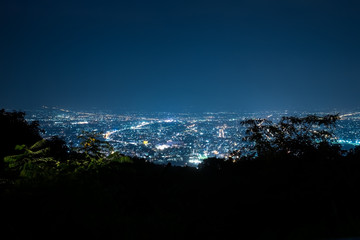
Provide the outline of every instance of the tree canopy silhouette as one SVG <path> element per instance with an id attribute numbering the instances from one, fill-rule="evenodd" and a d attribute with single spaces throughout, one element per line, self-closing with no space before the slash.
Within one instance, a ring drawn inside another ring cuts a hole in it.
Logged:
<path id="1" fill-rule="evenodd" d="M 267 119 L 248 119 L 241 122 L 243 126 L 247 127 L 243 140 L 249 144 L 245 149 L 249 150 L 244 152 L 245 148 L 239 151 L 234 152 L 233 155 L 247 154 L 247 156 L 255 157 L 262 157 L 273 154 L 283 154 L 292 157 L 301 158 L 307 152 L 321 149 L 322 148 L 330 148 L 333 143 L 334 137 L 333 131 L 335 127 L 336 121 L 340 119 L 339 115 L 330 115 L 322 116 L 311 115 L 304 117 L 283 117 L 277 123 Z"/>
<path id="2" fill-rule="evenodd" d="M 24 117 L 26 113 L 22 112 L 6 112 L 3 108 L 0 111 L 0 130 L 1 134 L 0 139 L 0 171 L 2 171 L 4 166 L 3 161 L 4 157 L 8 155 L 16 154 L 15 146 L 24 144 L 27 145 L 31 145 L 38 141 L 42 139 L 40 135 L 41 130 L 37 121 L 34 121 L 30 123 L 26 121 Z"/>

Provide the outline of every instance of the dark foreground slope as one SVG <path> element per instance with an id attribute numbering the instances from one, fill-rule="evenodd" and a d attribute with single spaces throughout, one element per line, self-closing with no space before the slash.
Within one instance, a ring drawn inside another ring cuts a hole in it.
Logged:
<path id="1" fill-rule="evenodd" d="M 354 236 L 360 236 L 359 205 L 360 168 L 359 159 L 353 156 L 342 160 L 303 162 L 281 162 L 271 163 L 259 160 L 233 164 L 220 160 L 214 160 L 216 166 L 206 167 L 201 169 L 161 166 L 146 163 L 139 160 L 134 163 L 115 163 L 93 172 L 88 172 L 81 175 L 33 184 L 26 181 L 12 185 L 2 185 L 1 194 L 2 229 L 1 233 L 20 238 L 34 238 L 90 237 L 124 239 L 147 239 L 151 237 L 174 239 L 183 239 L 187 237 L 198 237 L 216 239 L 234 236 L 255 239 L 324 239 Z"/>

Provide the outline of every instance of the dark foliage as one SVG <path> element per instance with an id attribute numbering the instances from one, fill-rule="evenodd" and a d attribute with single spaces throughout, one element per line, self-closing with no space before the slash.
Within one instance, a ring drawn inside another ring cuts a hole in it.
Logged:
<path id="1" fill-rule="evenodd" d="M 40 132 L 39 123 L 35 121 L 29 124 L 24 118 L 25 114 L 24 112 L 6 112 L 3 108 L 0 111 L 0 172 L 3 173 L 4 164 L 2 159 L 6 156 L 16 154 L 15 146 L 24 144 L 27 145 L 31 145 L 40 140 L 41 140 Z"/>
<path id="2" fill-rule="evenodd" d="M 243 139 L 244 141 L 249 143 L 251 147 L 244 153 L 248 156 L 260 158 L 271 156 L 275 154 L 277 157 L 284 156 L 287 158 L 303 158 L 306 154 L 333 148 L 335 146 L 332 142 L 334 136 L 333 131 L 336 121 L 340 119 L 338 115 L 327 115 L 323 117 L 312 115 L 304 117 L 282 117 L 278 123 L 275 123 L 267 119 L 249 119 L 240 123 L 247 127 L 246 135 Z M 234 155 L 240 155 L 242 158 L 241 152 L 235 152 Z"/>

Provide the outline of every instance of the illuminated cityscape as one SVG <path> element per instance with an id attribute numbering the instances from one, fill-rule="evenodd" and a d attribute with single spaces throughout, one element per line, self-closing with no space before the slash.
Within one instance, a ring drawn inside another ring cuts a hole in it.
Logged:
<path id="1" fill-rule="evenodd" d="M 27 112 L 27 118 L 31 121 L 37 120 L 44 131 L 44 137 L 57 136 L 61 137 L 71 146 L 76 146 L 80 143 L 77 137 L 84 131 L 93 132 L 101 132 L 105 140 L 112 144 L 114 148 L 123 154 L 147 159 L 156 163 L 163 163 L 170 162 L 175 165 L 196 165 L 206 158 L 211 157 L 227 158 L 230 152 L 238 149 L 245 144 L 241 141 L 245 129 L 239 124 L 243 119 L 256 117 L 265 118 L 275 121 L 287 114 L 306 115 L 311 113 L 305 112 L 298 113 L 280 112 L 234 113 L 132 113 L 120 114 L 93 112 L 71 111 L 66 109 L 42 107 L 44 108 Z M 336 130 L 337 141 L 346 148 L 360 144 L 360 111 L 342 114 Z M 327 113 L 318 112 L 319 116 Z"/>

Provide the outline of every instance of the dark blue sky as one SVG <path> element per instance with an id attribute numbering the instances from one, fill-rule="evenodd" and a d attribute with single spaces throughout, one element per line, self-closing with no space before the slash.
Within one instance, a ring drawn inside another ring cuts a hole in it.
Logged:
<path id="1" fill-rule="evenodd" d="M 93 107 L 116 110 L 166 111 L 232 111 L 331 108 L 346 109 L 360 106 L 360 1 L 302 0 L 276 1 L 255 0 L 243 1 L 210 0 L 198 1 L 69 1 L 3 0 L 0 4 L 0 77 L 1 81 L 0 107 L 22 109 L 46 105 L 88 109 Z"/>

